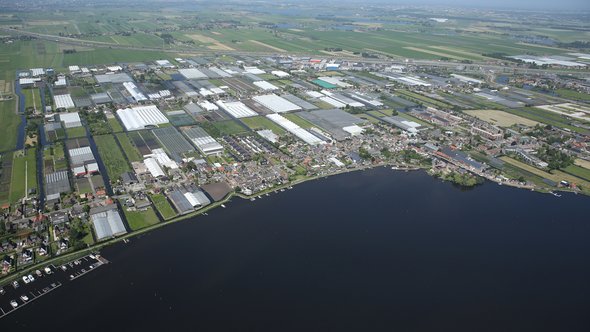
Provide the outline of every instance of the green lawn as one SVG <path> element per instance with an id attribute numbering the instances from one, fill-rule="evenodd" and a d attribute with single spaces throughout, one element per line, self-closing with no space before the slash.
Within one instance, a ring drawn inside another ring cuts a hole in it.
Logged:
<path id="1" fill-rule="evenodd" d="M 128 211 L 124 209 L 124 213 L 128 223 L 129 227 L 134 231 L 156 224 L 160 221 L 158 217 L 152 207 L 148 207 L 146 211 Z"/>
<path id="2" fill-rule="evenodd" d="M 166 220 L 170 219 L 176 216 L 177 214 L 164 195 L 160 194 L 154 194 L 156 195 L 151 195 L 152 203 L 153 201 L 154 205 L 160 213 L 162 217 Z"/>
<path id="3" fill-rule="evenodd" d="M 137 161 L 142 161 L 143 159 L 141 155 L 134 145 L 132 143 L 126 133 L 117 133 L 116 136 L 125 154 L 130 162 Z"/>
<path id="4" fill-rule="evenodd" d="M 561 97 L 574 100 L 583 101 L 590 101 L 590 94 L 582 93 L 573 90 L 565 89 L 558 89 L 554 92 Z"/>
<path id="5" fill-rule="evenodd" d="M 272 130 L 275 134 L 280 135 L 284 134 L 285 130 L 281 127 L 275 123 L 265 117 L 261 116 L 256 116 L 254 117 L 242 118 L 241 121 L 253 130 L 257 130 L 268 129 Z"/>
<path id="6" fill-rule="evenodd" d="M 113 182 L 117 180 L 121 175 L 123 173 L 132 170 L 116 142 L 114 137 L 110 135 L 103 135 L 94 137 L 100 155 L 110 177 Z"/>

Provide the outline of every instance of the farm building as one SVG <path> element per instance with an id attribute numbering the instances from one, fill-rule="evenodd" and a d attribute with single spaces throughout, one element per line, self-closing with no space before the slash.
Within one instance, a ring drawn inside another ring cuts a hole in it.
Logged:
<path id="1" fill-rule="evenodd" d="M 87 146 L 87 147 L 76 148 L 68 150 L 70 158 L 70 163 L 72 167 L 81 166 L 92 163 L 96 162 L 93 154 L 91 148 Z"/>
<path id="2" fill-rule="evenodd" d="M 274 94 L 269 94 L 267 95 L 256 96 L 251 98 L 265 107 L 275 113 L 280 113 L 292 111 L 301 110 L 301 107 L 291 102 L 286 99 L 281 97 Z"/>
<path id="3" fill-rule="evenodd" d="M 112 73 L 110 74 L 106 74 L 96 75 L 94 76 L 97 82 L 101 84 L 106 83 L 118 83 L 133 82 L 133 79 L 126 73 Z"/>
<path id="4" fill-rule="evenodd" d="M 236 118 L 241 118 L 254 116 L 259 115 L 251 109 L 241 102 L 238 101 L 234 102 L 229 102 L 217 101 L 216 104 L 229 114 Z"/>
<path id="5" fill-rule="evenodd" d="M 178 72 L 187 79 L 205 79 L 208 77 L 204 73 L 197 69 L 193 68 L 187 68 L 185 69 L 179 69 Z"/>
<path id="6" fill-rule="evenodd" d="M 67 109 L 74 108 L 75 106 L 74 102 L 70 94 L 65 94 L 61 95 L 55 95 L 54 97 L 54 101 L 56 109 Z"/>
<path id="7" fill-rule="evenodd" d="M 307 144 L 312 145 L 325 144 L 325 141 L 312 134 L 306 130 L 282 116 L 278 114 L 270 114 L 266 116 L 266 117 L 277 124 L 282 127 L 289 132 L 302 140 Z"/>
<path id="8" fill-rule="evenodd" d="M 94 228 L 97 241 L 120 235 L 127 233 L 124 225 L 116 205 L 113 204 L 105 206 L 97 207 L 90 210 L 89 214 Z"/>
<path id="9" fill-rule="evenodd" d="M 183 132 L 198 149 L 202 153 L 205 155 L 211 155 L 223 153 L 224 147 L 220 144 L 204 130 L 199 127 L 193 127 L 184 130 Z"/>
<path id="10" fill-rule="evenodd" d="M 64 123 L 64 127 L 67 128 L 71 128 L 80 127 L 82 126 L 81 119 L 78 112 L 74 112 L 72 113 L 63 113 L 59 114 L 60 120 L 60 121 Z"/>
<path id="11" fill-rule="evenodd" d="M 148 99 L 139 89 L 133 82 L 124 82 L 123 85 L 127 91 L 136 102 L 145 101 Z"/>
<path id="12" fill-rule="evenodd" d="M 131 108 L 121 109 L 117 111 L 117 114 L 128 131 L 143 129 L 156 126 L 160 124 L 168 123 L 169 121 L 156 106 L 152 105 L 140 106 Z"/>
<path id="13" fill-rule="evenodd" d="M 280 89 L 276 86 L 266 81 L 256 81 L 252 83 L 259 88 L 264 91 L 272 91 Z"/>
<path id="14" fill-rule="evenodd" d="M 59 171 L 54 173 L 47 173 L 45 176 L 45 185 L 46 197 L 47 201 L 56 200 L 60 198 L 60 193 L 70 192 L 70 183 L 67 171 Z"/>

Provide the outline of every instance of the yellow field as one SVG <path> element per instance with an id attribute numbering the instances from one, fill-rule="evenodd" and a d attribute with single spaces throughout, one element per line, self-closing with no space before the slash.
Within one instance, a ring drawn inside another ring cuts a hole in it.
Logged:
<path id="1" fill-rule="evenodd" d="M 569 174 L 556 170 L 551 171 L 551 173 L 544 171 L 532 166 L 509 157 L 505 156 L 499 158 L 510 164 L 534 174 L 544 178 L 546 178 L 558 183 L 563 180 L 567 181 L 578 186 L 582 186 L 586 192 L 590 189 L 590 182 L 581 179 Z"/>
<path id="2" fill-rule="evenodd" d="M 280 52 L 287 52 L 287 51 L 281 48 L 275 47 L 259 41 L 253 40 L 248 40 L 251 42 L 258 45 L 275 51 Z"/>
<path id="3" fill-rule="evenodd" d="M 583 168 L 590 169 L 590 161 L 582 160 L 584 159 L 576 159 L 574 162 L 574 164 Z"/>
<path id="4" fill-rule="evenodd" d="M 206 47 L 215 50 L 222 50 L 233 51 L 234 49 L 210 37 L 198 34 L 187 34 L 186 36 L 196 41 L 207 44 L 214 44 Z"/>
<path id="5" fill-rule="evenodd" d="M 460 60 L 464 60 L 464 58 L 449 54 L 446 53 L 429 50 L 415 47 L 403 47 L 406 49 L 429 54 L 452 59 Z"/>
<path id="6" fill-rule="evenodd" d="M 509 127 L 516 124 L 521 124 L 527 126 L 534 126 L 538 124 L 538 122 L 531 120 L 512 114 L 503 111 L 495 110 L 467 110 L 469 111 L 464 111 L 465 113 L 478 118 L 479 119 L 501 127 Z"/>

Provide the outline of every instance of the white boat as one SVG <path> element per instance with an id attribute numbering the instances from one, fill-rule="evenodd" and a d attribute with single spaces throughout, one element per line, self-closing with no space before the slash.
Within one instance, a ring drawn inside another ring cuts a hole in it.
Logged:
<path id="1" fill-rule="evenodd" d="M 557 197 L 560 197 L 563 196 L 559 194 L 554 192 L 550 192 L 551 194 Z"/>
<path id="2" fill-rule="evenodd" d="M 12 300 L 11 302 L 10 300 L 10 305 L 14 308 L 18 307 L 18 303 L 14 300 Z"/>
<path id="3" fill-rule="evenodd" d="M 20 296 L 20 299 L 24 302 L 28 301 L 29 300 L 28 296 L 24 295 Z"/>
<path id="4" fill-rule="evenodd" d="M 222 209 L 223 208 L 225 208 L 227 207 L 223 204 L 221 204 Z"/>

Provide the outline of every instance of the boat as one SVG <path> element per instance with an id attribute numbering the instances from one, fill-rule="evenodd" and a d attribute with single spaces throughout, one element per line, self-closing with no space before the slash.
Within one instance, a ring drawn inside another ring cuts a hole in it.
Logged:
<path id="1" fill-rule="evenodd" d="M 550 192 L 551 194 L 557 197 L 560 197 L 563 196 L 559 194 L 554 192 Z"/>
<path id="2" fill-rule="evenodd" d="M 12 300 L 11 302 L 10 300 L 10 305 L 14 308 L 18 307 L 18 303 L 14 300 Z"/>
<path id="3" fill-rule="evenodd" d="M 249 201 L 253 201 L 257 200 L 253 197 L 249 199 L 251 200 Z"/>
<path id="4" fill-rule="evenodd" d="M 222 209 L 223 208 L 225 208 L 227 207 L 223 204 L 221 204 Z"/>
<path id="5" fill-rule="evenodd" d="M 15 289 L 19 287 L 19 283 L 17 281 L 13 281 L 13 283 L 12 284 Z"/>
<path id="6" fill-rule="evenodd" d="M 20 299 L 24 302 L 28 301 L 29 300 L 28 296 L 24 295 L 20 296 Z"/>

